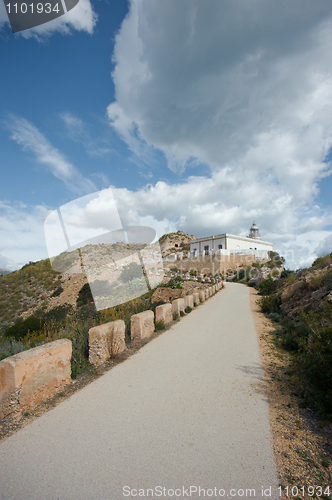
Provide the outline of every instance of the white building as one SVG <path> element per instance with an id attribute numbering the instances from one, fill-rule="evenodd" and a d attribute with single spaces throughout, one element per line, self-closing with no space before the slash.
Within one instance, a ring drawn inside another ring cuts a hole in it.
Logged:
<path id="1" fill-rule="evenodd" d="M 273 243 L 262 241 L 259 234 L 259 229 L 254 222 L 247 237 L 242 237 L 224 233 L 222 234 L 198 239 L 190 242 L 190 256 L 193 257 L 216 254 L 227 255 L 234 253 L 254 254 L 258 257 L 267 259 L 269 251 L 273 251 Z"/>

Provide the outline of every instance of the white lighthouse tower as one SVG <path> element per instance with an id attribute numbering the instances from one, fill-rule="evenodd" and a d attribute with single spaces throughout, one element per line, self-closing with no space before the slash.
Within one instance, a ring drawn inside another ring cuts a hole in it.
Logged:
<path id="1" fill-rule="evenodd" d="M 248 237 L 254 239 L 261 239 L 259 232 L 259 228 L 257 226 L 255 222 L 254 221 L 250 229 L 250 233 L 249 233 Z"/>

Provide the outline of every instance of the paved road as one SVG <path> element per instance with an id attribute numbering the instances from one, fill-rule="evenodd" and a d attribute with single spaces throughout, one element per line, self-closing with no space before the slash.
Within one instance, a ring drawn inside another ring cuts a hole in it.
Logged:
<path id="1" fill-rule="evenodd" d="M 277 498 L 277 478 L 269 424 L 267 403 L 261 389 L 263 375 L 253 319 L 250 309 L 248 287 L 236 284 L 226 284 L 226 288 L 143 348 L 138 353 L 27 426 L 0 444 L 0 500 L 117 500 L 130 498 L 162 498 L 204 498 L 221 498 L 254 498 L 253 492 L 245 492 L 248 488 L 256 490 L 255 498 Z M 266 489 L 272 486 L 272 496 L 262 494 L 262 485 Z"/>

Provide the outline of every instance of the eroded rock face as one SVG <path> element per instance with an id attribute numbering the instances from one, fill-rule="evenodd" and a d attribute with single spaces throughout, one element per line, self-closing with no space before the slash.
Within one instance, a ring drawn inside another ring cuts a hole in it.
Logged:
<path id="1" fill-rule="evenodd" d="M 17 354 L 0 361 L 0 401 L 1 409 L 0 414 L 4 415 L 10 412 L 9 408 L 14 406 L 24 410 L 32 408 L 40 402 L 53 395 L 71 381 L 71 366 L 72 342 L 66 339 L 61 339 Z"/>
<path id="2" fill-rule="evenodd" d="M 200 296 L 198 292 L 197 292 L 193 294 L 193 300 L 195 304 L 196 302 L 197 306 L 200 302 Z"/>
<path id="3" fill-rule="evenodd" d="M 131 319 L 131 338 L 132 342 L 136 342 L 149 337 L 153 333 L 155 329 L 154 320 L 154 312 L 149 310 L 132 316 Z"/>
<path id="4" fill-rule="evenodd" d="M 107 359 L 114 357 L 126 349 L 125 340 L 125 322 L 121 320 L 118 320 L 94 327 L 89 330 L 89 362 L 95 366 L 98 366 L 106 362 Z"/>

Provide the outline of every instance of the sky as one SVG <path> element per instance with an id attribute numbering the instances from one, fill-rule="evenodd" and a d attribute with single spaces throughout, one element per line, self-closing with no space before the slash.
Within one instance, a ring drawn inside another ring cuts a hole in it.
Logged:
<path id="1" fill-rule="evenodd" d="M 0 3 L 0 142 L 1 146 L 0 221 L 0 268 L 17 269 L 28 262 L 48 258 L 49 248 L 44 228 L 45 221 L 51 212 L 82 197 L 91 201 L 77 220 L 72 213 L 72 223 L 91 228 L 91 235 L 112 228 L 108 218 L 115 204 L 121 225 L 152 226 L 159 235 L 178 230 L 200 237 L 223 233 L 246 236 L 253 221 L 259 226 L 262 239 L 273 243 L 275 250 L 286 258 L 286 265 L 290 270 L 310 266 L 316 256 L 332 252 L 332 149 L 332 4 L 330 0 L 277 0 L 170 0 L 163 2 L 152 0 L 81 0 L 70 12 L 41 26 L 13 34 L 10 27 L 4 5 Z"/>

